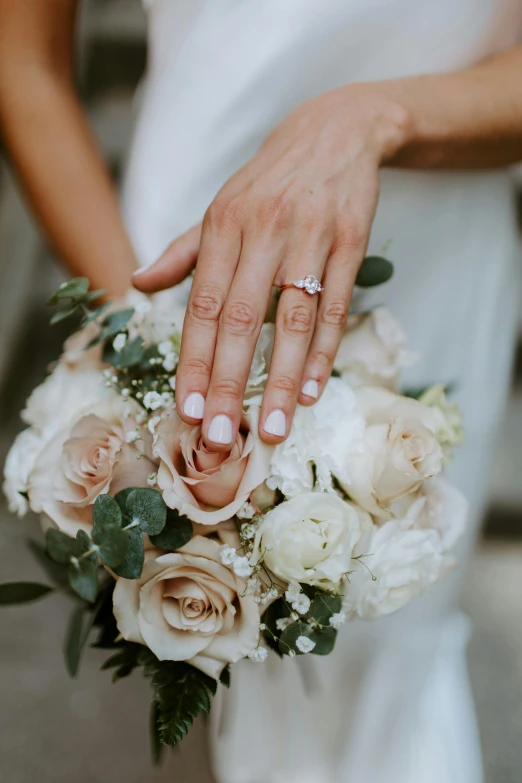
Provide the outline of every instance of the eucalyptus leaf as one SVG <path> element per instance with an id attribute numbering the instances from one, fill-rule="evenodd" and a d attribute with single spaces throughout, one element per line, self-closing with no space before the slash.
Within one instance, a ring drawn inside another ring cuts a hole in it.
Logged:
<path id="1" fill-rule="evenodd" d="M 49 305 L 57 304 L 60 300 L 82 298 L 87 294 L 89 287 L 89 282 L 88 278 L 82 277 L 77 277 L 61 284 L 57 291 L 50 298 L 47 303 Z"/>
<path id="2" fill-rule="evenodd" d="M 108 301 L 96 309 L 92 311 L 85 315 L 86 316 L 82 319 L 81 326 L 84 327 L 89 323 L 96 320 L 98 318 L 109 308 L 110 304 Z"/>
<path id="3" fill-rule="evenodd" d="M 180 515 L 178 510 L 168 509 L 166 523 L 162 531 L 158 534 L 150 537 L 151 542 L 158 548 L 170 551 L 179 549 L 189 542 L 193 536 L 193 526 L 191 520 L 184 515 Z"/>
<path id="4" fill-rule="evenodd" d="M 98 592 L 97 561 L 91 557 L 78 560 L 70 565 L 68 570 L 69 584 L 79 597 L 88 602 L 93 603 L 96 599 Z"/>
<path id="5" fill-rule="evenodd" d="M 135 487 L 129 487 L 131 488 L 126 488 L 120 491 L 115 495 L 114 499 L 118 504 L 124 518 L 129 516 L 127 510 L 127 499 L 130 494 L 134 491 Z"/>
<path id="6" fill-rule="evenodd" d="M 104 295 L 108 293 L 107 289 L 98 289 L 93 291 L 88 292 L 83 298 L 84 302 L 89 302 L 94 301 Z"/>
<path id="7" fill-rule="evenodd" d="M 113 498 L 106 494 L 102 494 L 97 497 L 93 507 L 93 525 L 95 530 L 107 526 L 121 526 L 122 520 L 122 513 L 118 502 Z"/>
<path id="8" fill-rule="evenodd" d="M 67 564 L 76 551 L 75 540 L 71 538 L 61 531 L 53 529 L 48 529 L 46 535 L 46 550 L 50 557 L 58 563 Z"/>
<path id="9" fill-rule="evenodd" d="M 377 256 L 367 256 L 363 261 L 356 278 L 355 284 L 360 287 L 373 287 L 385 283 L 392 277 L 394 269 L 392 263 L 383 257 Z"/>
<path id="10" fill-rule="evenodd" d="M 104 564 L 111 568 L 114 568 L 122 564 L 126 557 L 128 545 L 128 535 L 121 527 L 119 523 L 104 522 L 93 529 L 92 539 L 97 546 L 100 557 Z M 121 513 L 117 504 L 115 504 L 121 519 Z"/>
<path id="11" fill-rule="evenodd" d="M 143 348 L 144 344 L 143 337 L 138 336 L 131 341 L 126 343 L 123 349 L 119 353 L 115 352 L 113 357 L 110 362 L 115 367 L 126 369 L 139 365 L 142 360 L 144 351 Z"/>
<path id="12" fill-rule="evenodd" d="M 127 549 L 125 558 L 122 563 L 115 567 L 113 569 L 118 576 L 128 579 L 138 579 L 141 575 L 144 562 L 144 547 L 143 534 L 140 527 L 133 527 L 123 532 L 127 538 Z"/>
<path id="13" fill-rule="evenodd" d="M 167 507 L 159 491 L 151 488 L 139 488 L 134 490 L 128 496 L 126 502 L 126 507 L 127 513 L 132 521 L 138 523 L 143 532 L 149 535 L 157 535 L 164 529 L 167 517 Z"/>
<path id="14" fill-rule="evenodd" d="M 80 604 L 75 607 L 71 613 L 64 642 L 64 654 L 67 671 L 71 677 L 75 677 L 78 671 L 82 653 L 84 649 L 94 622 L 95 614 L 94 610 L 87 608 L 84 604 Z"/>
<path id="15" fill-rule="evenodd" d="M 315 648 L 313 649 L 312 654 L 317 655 L 327 655 L 331 653 L 334 647 L 337 636 L 337 631 L 331 627 L 320 629 L 314 631 L 311 637 L 316 644 Z"/>
<path id="16" fill-rule="evenodd" d="M 65 320 L 71 316 L 77 311 L 79 306 L 78 304 L 75 304 L 70 307 L 65 308 L 57 312 L 51 317 L 50 321 L 50 325 L 54 325 Z"/>
<path id="17" fill-rule="evenodd" d="M 62 587 L 68 585 L 67 566 L 52 559 L 41 544 L 33 540 L 28 540 L 28 546 L 31 552 L 49 578 L 57 585 Z"/>
<path id="18" fill-rule="evenodd" d="M 330 617 L 334 614 L 341 611 L 342 607 L 342 601 L 340 596 L 335 595 L 318 590 L 311 604 L 310 609 L 306 616 L 306 619 L 312 619 L 321 625 L 329 625 Z"/>
<path id="19" fill-rule="evenodd" d="M 31 602 L 39 599 L 53 592 L 53 588 L 36 583 L 26 582 L 14 582 L 10 583 L 0 584 L 0 605 L 13 605 Z"/>

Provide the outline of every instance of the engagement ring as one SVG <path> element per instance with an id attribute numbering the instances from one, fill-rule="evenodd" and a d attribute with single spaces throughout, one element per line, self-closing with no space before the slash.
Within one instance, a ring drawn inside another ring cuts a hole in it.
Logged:
<path id="1" fill-rule="evenodd" d="M 287 284 L 283 284 L 279 289 L 283 290 L 290 287 L 294 287 L 305 291 L 311 295 L 321 293 L 324 289 L 318 279 L 313 275 L 307 275 L 304 279 L 295 281 Z"/>

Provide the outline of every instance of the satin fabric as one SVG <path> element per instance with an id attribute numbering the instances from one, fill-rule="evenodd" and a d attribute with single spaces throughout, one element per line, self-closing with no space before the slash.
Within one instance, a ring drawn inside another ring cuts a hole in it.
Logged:
<path id="1" fill-rule="evenodd" d="M 256 150 L 271 129 L 297 104 L 316 94 L 350 82 L 390 78 L 466 67 L 515 43 L 522 27 L 521 0 L 298 0 L 148 0 L 149 66 L 137 98 L 137 123 L 122 196 L 125 219 L 141 264 L 151 263 L 172 239 L 199 220 L 218 189 Z M 246 661 L 234 666 L 232 689 L 221 692 L 212 712 L 210 731 L 213 772 L 218 783 L 447 783 L 482 783 L 480 752 L 464 657 L 470 627 L 457 608 L 462 567 L 431 593 L 395 615 L 373 623 L 352 623 L 342 628 L 334 656 L 256 665 Z M 385 170 L 369 251 L 373 253 L 388 245 L 387 254 L 396 264 L 396 275 L 386 287 L 371 294 L 370 303 L 386 302 L 410 334 L 412 348 L 423 353 L 423 364 L 410 369 L 404 382 L 417 385 L 439 380 L 455 383 L 457 400 L 463 407 L 468 436 L 448 474 L 471 500 L 471 520 L 459 554 L 463 563 L 471 549 L 486 498 L 495 430 L 506 397 L 514 342 L 521 252 L 509 172 L 414 172 Z M 196 768 L 200 762 L 196 756 L 187 763 Z"/>

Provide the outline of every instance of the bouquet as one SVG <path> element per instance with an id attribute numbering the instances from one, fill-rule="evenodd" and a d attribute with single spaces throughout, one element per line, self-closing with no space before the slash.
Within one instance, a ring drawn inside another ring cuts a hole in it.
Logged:
<path id="1" fill-rule="evenodd" d="M 140 668 L 153 684 L 152 721 L 155 753 L 182 740 L 198 713 L 208 712 L 219 684 L 229 685 L 230 665 L 245 657 L 260 665 L 270 656 L 326 655 L 332 652 L 341 625 L 355 618 L 374 619 L 397 610 L 436 584 L 455 563 L 450 551 L 464 528 L 467 501 L 441 475 L 462 435 L 460 411 L 447 400 L 443 385 L 399 394 L 399 372 L 414 359 L 401 328 L 386 307 L 350 314 L 333 373 L 320 400 L 312 407 L 298 407 L 288 440 L 273 448 L 258 438 L 258 416 L 274 338 L 274 323 L 263 324 L 249 376 L 240 431 L 229 453 L 209 453 L 202 442 L 201 426 L 184 424 L 175 410 L 176 374 L 188 289 L 186 284 L 155 300 L 133 292 L 123 304 L 98 304 L 101 291 L 90 292 L 87 278 L 77 278 L 63 284 L 49 303 L 62 306 L 51 322 L 73 317 L 78 325 L 49 376 L 31 395 L 21 416 L 29 426 L 17 437 L 6 462 L 4 488 L 12 511 L 22 515 L 29 509 L 41 515 L 46 547 L 30 542 L 51 584 L 15 583 L 0 585 L 0 604 L 13 604 L 38 599 L 57 590 L 69 592 L 74 603 L 65 646 L 67 669 L 75 675 L 85 643 L 111 652 L 102 669 L 112 669 L 114 681 Z M 390 273 L 390 263 L 374 256 L 366 259 L 356 280 L 360 288 L 382 282 Z"/>

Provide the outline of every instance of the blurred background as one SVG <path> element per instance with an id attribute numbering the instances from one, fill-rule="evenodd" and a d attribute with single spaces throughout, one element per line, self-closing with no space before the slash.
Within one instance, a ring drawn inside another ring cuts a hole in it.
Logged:
<path id="1" fill-rule="evenodd" d="M 180 783 L 195 783 L 180 754 L 172 754 L 161 770 L 152 770 L 148 755 L 148 685 L 137 678 L 111 687 L 109 675 L 98 673 L 103 656 L 90 650 L 76 680 L 69 680 L 64 671 L 60 647 L 67 620 L 67 599 L 58 597 L 20 609 L 2 609 L 0 631 L 0 783 L 31 783 L 36 776 L 41 783 L 157 783 L 176 780 Z M 481 540 L 468 571 L 463 604 L 473 621 L 474 632 L 469 649 L 470 671 L 479 718 L 488 783 L 519 783 L 522 778 L 522 626 L 520 619 L 520 594 L 522 585 L 522 318 L 521 339 L 511 393 L 499 439 L 491 485 L 491 500 Z M 32 388 L 44 378 L 48 363 L 58 355 L 65 332 L 49 328 L 45 301 L 62 279 L 62 274 L 42 240 L 22 200 L 0 148 L 0 466 L 20 425 L 19 412 Z M 144 16 L 139 0 L 90 0 L 84 4 L 80 40 L 79 85 L 93 127 L 114 176 L 118 182 L 132 129 L 134 92 L 144 68 L 146 56 Z M 0 581 L 38 578 L 38 567 L 27 550 L 26 536 L 38 537 L 38 521 L 12 519 L 0 497 Z M 186 740 L 186 752 L 197 744 L 199 753 L 204 753 L 200 726 Z M 212 783 L 199 775 L 196 783 Z"/>

